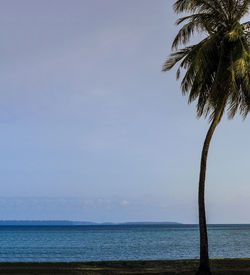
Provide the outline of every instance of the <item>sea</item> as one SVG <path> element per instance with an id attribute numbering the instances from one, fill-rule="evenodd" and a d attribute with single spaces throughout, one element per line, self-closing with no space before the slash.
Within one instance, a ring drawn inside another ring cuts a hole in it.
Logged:
<path id="1" fill-rule="evenodd" d="M 199 233 L 197 225 L 182 225 L 151 224 L 147 225 L 102 225 L 80 226 L 0 226 L 0 262 L 55 262 L 62 261 L 66 262 L 77 261 L 131 260 L 183 259 L 194 258 L 199 258 Z M 229 225 L 208 225 L 209 249 L 210 258 L 235 258 L 250 257 L 250 225 Z"/>

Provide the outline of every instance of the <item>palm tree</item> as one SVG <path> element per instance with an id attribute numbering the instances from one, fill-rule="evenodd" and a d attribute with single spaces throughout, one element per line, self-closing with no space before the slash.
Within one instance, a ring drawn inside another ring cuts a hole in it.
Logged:
<path id="1" fill-rule="evenodd" d="M 211 139 L 216 127 L 222 118 L 224 112 L 226 112 L 231 120 L 238 111 L 245 119 L 250 109 L 250 74 L 249 70 L 250 66 L 250 52 L 249 48 L 250 42 L 250 21 L 245 23 L 241 23 L 242 17 L 248 13 L 250 0 L 177 0 L 174 5 L 174 10 L 178 13 L 183 12 L 191 14 L 177 20 L 176 25 L 184 23 L 173 42 L 172 47 L 175 51 L 168 58 L 164 64 L 162 70 L 167 71 L 171 69 L 176 63 L 181 62 L 177 71 L 177 80 L 180 76 L 181 69 L 185 69 L 185 74 L 182 80 L 181 85 L 183 95 L 188 94 L 188 102 L 190 103 L 197 100 L 197 117 L 205 116 L 209 118 L 210 126 L 205 138 L 201 156 L 198 197 L 199 213 L 200 245 L 200 264 L 197 274 L 211 274 L 209 263 L 204 193 L 207 157 L 209 147 Z M 186 44 L 195 31 L 200 31 L 205 33 L 205 38 L 198 43 L 178 50 L 179 44 Z"/>

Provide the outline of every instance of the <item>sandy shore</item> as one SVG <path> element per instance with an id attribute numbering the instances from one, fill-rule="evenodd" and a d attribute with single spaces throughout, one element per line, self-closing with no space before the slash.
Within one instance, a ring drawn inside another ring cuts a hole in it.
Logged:
<path id="1" fill-rule="evenodd" d="M 58 274 L 83 274 L 94 275 L 98 274 L 107 275 L 120 274 L 118 275 L 141 274 L 153 275 L 160 274 L 181 274 L 185 275 L 194 273 L 198 265 L 198 260 L 162 260 L 158 261 L 116 261 L 94 262 L 77 262 L 67 263 L 63 262 L 53 263 L 0 263 L 0 274 L 4 275 L 11 274 L 20 274 L 30 275 L 47 274 L 51 275 Z M 246 259 L 215 259 L 211 260 L 211 266 L 213 274 L 227 275 L 234 274 L 241 274 L 250 275 L 250 258 Z"/>

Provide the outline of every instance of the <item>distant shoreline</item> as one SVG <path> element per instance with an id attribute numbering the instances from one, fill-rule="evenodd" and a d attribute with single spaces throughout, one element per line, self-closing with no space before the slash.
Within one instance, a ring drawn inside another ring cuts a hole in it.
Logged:
<path id="1" fill-rule="evenodd" d="M 171 225 L 181 225 L 181 223 L 175 222 L 124 222 L 118 223 L 108 222 L 100 223 L 85 221 L 80 221 L 60 220 L 0 220 L 0 226 L 12 226 L 16 225 L 20 226 L 25 225 L 30 226 L 40 226 L 38 225 L 47 226 L 66 226 L 87 225 L 158 225 L 162 224 Z"/>
<path id="2" fill-rule="evenodd" d="M 192 259 L 188 260 L 158 260 L 150 261 L 152 260 L 142 261 L 113 261 L 91 262 L 55 262 L 33 263 L 20 263 L 16 262 L 0 263 L 0 274 L 17 274 L 30 275 L 35 273 L 38 274 L 61 274 L 97 274 L 101 275 L 107 274 L 111 275 L 118 274 L 123 275 L 133 273 L 134 275 L 151 274 L 157 275 L 158 274 L 194 274 L 198 267 L 199 261 L 198 259 Z M 227 258 L 223 259 L 211 259 L 211 269 L 214 275 L 218 274 L 222 275 L 233 274 L 250 274 L 250 258 Z"/>
<path id="3" fill-rule="evenodd" d="M 80 221 L 58 220 L 19 220 L 0 220 L 0 227 L 5 226 L 130 226 L 157 225 L 162 225 L 177 226 L 196 227 L 199 225 L 197 224 L 186 224 L 178 222 L 120 222 L 122 223 L 107 222 L 101 223 L 84 221 Z M 235 226 L 239 227 L 250 226 L 250 223 L 244 223 L 239 224 L 233 223 L 229 223 L 227 224 L 207 224 L 208 227 L 230 226 Z"/>

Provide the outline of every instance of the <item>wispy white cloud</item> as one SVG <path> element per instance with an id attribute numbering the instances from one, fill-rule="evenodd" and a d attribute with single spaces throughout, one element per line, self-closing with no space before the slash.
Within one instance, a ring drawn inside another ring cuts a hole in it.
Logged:
<path id="1" fill-rule="evenodd" d="M 122 206 L 125 206 L 129 204 L 129 201 L 126 200 L 122 200 L 121 203 Z"/>

